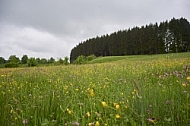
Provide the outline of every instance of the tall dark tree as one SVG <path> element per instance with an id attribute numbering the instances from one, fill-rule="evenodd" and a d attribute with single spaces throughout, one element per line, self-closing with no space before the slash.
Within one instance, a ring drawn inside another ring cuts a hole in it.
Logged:
<path id="1" fill-rule="evenodd" d="M 48 63 L 47 59 L 43 58 L 40 60 L 40 64 L 47 64 Z"/>
<path id="2" fill-rule="evenodd" d="M 8 60 L 9 63 L 19 63 L 20 61 L 21 60 L 17 57 L 15 56 L 17 55 L 11 55 Z"/>
<path id="3" fill-rule="evenodd" d="M 23 55 L 22 59 L 21 57 L 21 62 L 22 64 L 26 64 L 28 59 L 28 56 L 27 55 Z"/>
<path id="4" fill-rule="evenodd" d="M 55 60 L 52 56 L 48 61 L 49 64 L 51 64 L 55 63 Z"/>
<path id="5" fill-rule="evenodd" d="M 0 64 L 4 64 L 6 61 L 3 57 L 0 57 Z"/>

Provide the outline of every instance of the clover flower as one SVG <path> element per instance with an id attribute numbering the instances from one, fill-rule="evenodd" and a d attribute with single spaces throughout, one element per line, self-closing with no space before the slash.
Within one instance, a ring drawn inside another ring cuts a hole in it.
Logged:
<path id="1" fill-rule="evenodd" d="M 79 126 L 79 122 L 73 122 L 73 126 Z"/>
<path id="2" fill-rule="evenodd" d="M 23 123 L 25 126 L 28 122 L 28 120 L 26 119 L 25 120 L 24 118 Z"/>

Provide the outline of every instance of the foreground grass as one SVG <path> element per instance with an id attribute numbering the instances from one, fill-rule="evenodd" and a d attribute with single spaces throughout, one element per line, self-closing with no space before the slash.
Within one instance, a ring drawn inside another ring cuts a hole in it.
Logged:
<path id="1" fill-rule="evenodd" d="M 107 125 L 124 125 L 134 126 L 143 125 L 164 125 L 185 126 L 190 124 L 190 56 L 186 54 L 158 55 L 147 57 L 135 56 L 131 58 L 132 60 L 125 58 L 116 62 L 100 64 L 76 65 L 65 66 L 47 67 L 22 68 L 10 69 L 0 69 L 0 124 L 6 126 L 15 126 L 26 125 L 35 126 L 72 125 L 77 126 L 94 125 L 98 126 Z"/>

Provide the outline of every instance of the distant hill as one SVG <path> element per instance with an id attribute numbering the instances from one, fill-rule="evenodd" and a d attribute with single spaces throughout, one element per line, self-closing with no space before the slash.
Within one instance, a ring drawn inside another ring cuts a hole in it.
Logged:
<path id="1" fill-rule="evenodd" d="M 116 56 L 133 55 L 154 54 L 173 53 L 182 52 L 186 52 L 190 51 L 190 24 L 188 20 L 184 18 L 176 19 L 174 18 L 169 21 L 165 21 L 158 24 L 158 23 L 153 24 L 151 23 L 148 25 L 140 27 L 135 27 L 130 29 L 115 32 L 109 35 L 104 35 L 100 37 L 92 38 L 80 43 L 74 47 L 71 51 L 70 55 L 70 59 L 71 63 L 79 56 L 81 55 L 88 56 L 92 54 L 93 54 L 98 57 L 101 56 Z"/>

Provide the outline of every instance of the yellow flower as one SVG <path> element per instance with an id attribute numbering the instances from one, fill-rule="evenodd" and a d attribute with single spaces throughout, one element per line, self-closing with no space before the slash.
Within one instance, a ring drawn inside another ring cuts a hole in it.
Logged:
<path id="1" fill-rule="evenodd" d="M 13 113 L 13 110 L 11 108 L 10 113 Z"/>
<path id="2" fill-rule="evenodd" d="M 100 123 L 97 121 L 96 120 L 95 126 L 100 126 Z"/>
<path id="3" fill-rule="evenodd" d="M 86 115 L 88 117 L 90 117 L 90 112 L 87 112 Z"/>
<path id="4" fill-rule="evenodd" d="M 107 106 L 106 102 L 102 102 L 102 106 L 104 107 L 108 107 Z"/>
<path id="5" fill-rule="evenodd" d="M 189 77 L 188 75 L 187 80 L 190 80 L 190 76 Z"/>
<path id="6" fill-rule="evenodd" d="M 120 117 L 119 113 L 118 115 L 117 113 L 115 116 L 116 119 L 119 119 Z"/>
<path id="7" fill-rule="evenodd" d="M 117 103 L 113 103 L 115 107 L 117 104 Z"/>
<path id="8" fill-rule="evenodd" d="M 88 126 L 94 126 L 94 123 L 89 123 Z"/>
<path id="9" fill-rule="evenodd" d="M 73 112 L 71 110 L 67 109 L 68 114 L 71 114 Z"/>
<path id="10" fill-rule="evenodd" d="M 114 107 L 116 107 L 116 109 L 120 109 L 120 106 L 118 104 Z"/>
<path id="11" fill-rule="evenodd" d="M 90 91 L 89 91 L 91 96 L 93 97 L 94 96 L 94 92 L 92 88 Z"/>
<path id="12" fill-rule="evenodd" d="M 186 87 L 187 86 L 184 82 L 182 85 L 182 86 Z"/>

